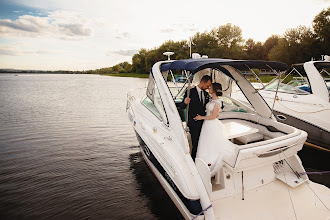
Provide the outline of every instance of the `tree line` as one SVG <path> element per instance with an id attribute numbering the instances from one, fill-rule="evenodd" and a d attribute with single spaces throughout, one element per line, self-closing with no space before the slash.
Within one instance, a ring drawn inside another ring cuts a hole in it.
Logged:
<path id="1" fill-rule="evenodd" d="M 291 28 L 286 30 L 283 36 L 275 35 L 271 36 L 264 42 L 256 42 L 251 38 L 245 41 L 242 36 L 242 31 L 240 27 L 233 25 L 229 23 L 202 33 L 199 32 L 190 38 L 192 53 L 196 52 L 202 55 L 206 55 L 210 58 L 245 59 L 246 60 L 267 60 L 284 62 L 290 66 L 295 63 L 299 63 L 308 61 L 312 59 L 320 59 L 322 55 L 329 55 L 330 51 L 330 7 L 326 8 L 313 18 L 312 28 L 304 26 L 300 26 L 296 28 Z M 91 71 L 91 73 L 105 74 L 114 73 L 125 73 L 134 72 L 138 74 L 148 73 L 154 63 L 166 59 L 162 52 L 171 51 L 176 53 L 170 58 L 176 60 L 189 58 L 190 52 L 190 42 L 186 40 L 180 41 L 176 41 L 168 40 L 160 46 L 153 49 L 142 49 L 132 57 L 132 64 L 125 62 L 116 65 L 112 67 Z"/>

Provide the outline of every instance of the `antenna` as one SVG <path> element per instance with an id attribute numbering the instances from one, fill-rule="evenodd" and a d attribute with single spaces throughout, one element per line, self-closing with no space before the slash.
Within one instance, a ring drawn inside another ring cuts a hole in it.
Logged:
<path id="1" fill-rule="evenodd" d="M 170 60 L 170 56 L 174 54 L 174 52 L 164 52 L 163 55 L 168 56 L 168 60 Z"/>
<path id="2" fill-rule="evenodd" d="M 189 58 L 193 57 L 192 56 L 191 47 L 192 49 L 192 37 L 190 37 L 189 42 Z"/>

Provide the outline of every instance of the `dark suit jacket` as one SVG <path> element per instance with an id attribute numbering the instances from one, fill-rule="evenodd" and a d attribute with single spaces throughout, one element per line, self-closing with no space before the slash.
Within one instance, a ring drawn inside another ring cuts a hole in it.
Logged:
<path id="1" fill-rule="evenodd" d="M 199 96 L 196 87 L 190 89 L 190 98 L 191 100 L 189 105 L 188 120 L 188 127 L 190 128 L 196 126 L 201 127 L 202 125 L 202 121 L 196 121 L 192 119 L 198 115 L 196 114 L 202 115 L 200 116 L 205 116 L 206 112 L 205 111 L 205 107 L 206 105 L 209 101 L 209 95 L 206 91 L 202 91 L 204 92 L 205 102 L 205 104 L 203 105 L 199 98 Z M 187 96 L 187 90 L 186 92 L 183 100 L 180 104 L 180 109 L 184 109 L 188 106 L 184 103 L 184 100 Z"/>

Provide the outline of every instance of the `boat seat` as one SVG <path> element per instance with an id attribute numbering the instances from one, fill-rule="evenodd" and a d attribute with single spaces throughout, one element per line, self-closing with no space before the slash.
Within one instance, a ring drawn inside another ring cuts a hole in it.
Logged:
<path id="1" fill-rule="evenodd" d="M 264 136 L 262 134 L 258 133 L 252 133 L 254 134 L 244 135 L 246 136 L 241 136 L 236 138 L 237 140 L 244 144 L 246 144 L 262 140 L 264 139 Z"/>

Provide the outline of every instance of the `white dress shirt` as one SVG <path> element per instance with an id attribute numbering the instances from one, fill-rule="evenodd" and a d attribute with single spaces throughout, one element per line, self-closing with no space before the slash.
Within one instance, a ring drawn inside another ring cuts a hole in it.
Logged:
<path id="1" fill-rule="evenodd" d="M 201 102 L 204 104 L 204 100 L 205 100 L 204 96 L 204 92 L 201 92 L 204 90 L 201 90 L 197 85 L 196 87 L 197 91 Z"/>

